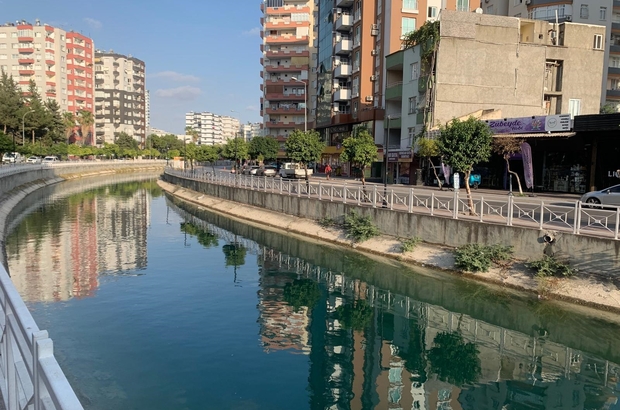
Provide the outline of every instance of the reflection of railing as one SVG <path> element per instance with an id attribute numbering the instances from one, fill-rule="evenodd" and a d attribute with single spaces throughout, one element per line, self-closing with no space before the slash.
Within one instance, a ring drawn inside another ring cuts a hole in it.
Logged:
<path id="1" fill-rule="evenodd" d="M 461 195 L 460 191 L 446 192 L 437 192 L 424 189 L 398 187 L 384 188 L 376 184 L 363 185 L 358 183 L 291 180 L 284 179 L 231 174 L 223 172 L 213 173 L 202 171 L 192 171 L 184 172 L 166 168 L 165 173 L 191 179 L 201 180 L 216 185 L 232 186 L 244 189 L 322 200 L 375 208 L 382 207 L 395 211 L 430 215 L 434 216 L 537 229 L 548 229 L 619 240 L 620 206 L 606 206 L 602 208 L 586 208 L 580 200 L 561 202 L 557 200 L 534 198 L 517 198 L 512 196 L 473 194 L 471 205 L 466 195 Z"/>

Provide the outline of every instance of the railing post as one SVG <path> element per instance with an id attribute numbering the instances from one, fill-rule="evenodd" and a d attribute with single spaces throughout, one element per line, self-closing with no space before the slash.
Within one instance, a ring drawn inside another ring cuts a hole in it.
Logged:
<path id="1" fill-rule="evenodd" d="M 34 409 L 36 410 L 40 409 L 41 395 L 41 379 L 39 373 L 39 361 L 41 353 L 39 347 L 39 341 L 48 338 L 49 336 L 47 331 L 39 331 L 32 334 L 33 358 L 33 367 L 32 371 L 33 377 L 34 405 Z"/>
<path id="2" fill-rule="evenodd" d="M 431 202 L 430 215 L 433 216 L 434 214 L 434 205 L 435 199 L 434 201 L 435 194 L 433 191 L 431 194 Z"/>
<path id="3" fill-rule="evenodd" d="M 456 187 L 454 190 L 453 199 L 453 219 L 458 219 L 459 199 L 459 191 Z"/>
<path id="4" fill-rule="evenodd" d="M 282 195 L 283 193 L 283 180 L 280 176 L 279 182 L 280 180 L 279 187 L 279 194 Z"/>
<path id="5" fill-rule="evenodd" d="M 577 234 L 577 216 L 580 212 L 580 200 L 576 200 L 575 205 L 575 214 L 573 220 L 573 225 L 574 223 L 573 230 L 573 234 Z M 617 222 L 616 224 L 616 229 L 617 227 Z"/>
<path id="6" fill-rule="evenodd" d="M 541 200 L 540 211 L 540 220 L 539 227 L 542 231 L 543 228 L 544 222 L 544 202 L 545 201 Z"/>
<path id="7" fill-rule="evenodd" d="M 306 180 L 307 196 L 307 198 L 309 198 L 311 197 L 311 193 L 312 187 L 311 189 L 312 184 L 311 183 L 308 178 L 308 180 Z"/>
<path id="8" fill-rule="evenodd" d="M 323 182 L 319 181 L 318 186 L 318 196 L 320 202 L 322 199 L 322 183 Z"/>
<path id="9" fill-rule="evenodd" d="M 330 184 L 330 202 L 333 202 L 334 186 Z"/>
<path id="10" fill-rule="evenodd" d="M 372 204 L 373 208 L 376 208 L 377 206 L 377 185 L 373 185 L 373 200 Z"/>
<path id="11" fill-rule="evenodd" d="M 343 189 L 343 194 L 342 199 L 343 197 L 343 203 L 346 204 L 347 202 L 347 197 L 346 182 L 344 182 Z"/>
<path id="12" fill-rule="evenodd" d="M 6 314 L 5 333 L 4 337 L 6 345 L 6 374 L 7 398 L 8 410 L 14 410 L 18 409 L 17 405 L 18 401 L 17 382 L 13 344 L 13 333 L 12 324 L 14 316 L 12 311 Z"/>
<path id="13" fill-rule="evenodd" d="M 298 195 L 296 196 L 300 197 L 301 195 L 301 191 L 300 189 L 301 185 L 301 181 L 298 177 L 297 182 L 297 193 Z"/>
<path id="14" fill-rule="evenodd" d="M 264 192 L 267 192 L 267 186 L 268 180 L 266 174 L 264 177 Z"/>
<path id="15" fill-rule="evenodd" d="M 393 210 L 394 200 L 394 191 L 393 187 L 390 191 L 390 210 Z"/>
<path id="16" fill-rule="evenodd" d="M 412 213 L 413 211 L 414 192 L 413 188 L 410 188 L 410 190 L 408 202 L 408 213 Z"/>
<path id="17" fill-rule="evenodd" d="M 616 215 L 615 230 L 614 239 L 619 239 L 619 234 L 620 216 L 620 207 L 618 207 L 616 211 Z"/>
<path id="18" fill-rule="evenodd" d="M 361 204 L 361 198 L 362 192 L 361 185 L 358 185 L 357 203 L 358 206 L 362 205 Z"/>
<path id="19" fill-rule="evenodd" d="M 483 222 L 484 208 L 484 198 L 481 194 L 480 203 L 481 203 L 480 216 L 479 221 L 482 222 Z"/>
<path id="20" fill-rule="evenodd" d="M 508 226 L 512 226 L 513 219 L 514 203 L 514 196 L 510 195 L 508 198 L 507 221 Z"/>

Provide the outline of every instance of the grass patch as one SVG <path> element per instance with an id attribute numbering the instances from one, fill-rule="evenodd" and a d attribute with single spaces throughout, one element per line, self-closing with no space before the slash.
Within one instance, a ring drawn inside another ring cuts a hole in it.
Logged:
<path id="1" fill-rule="evenodd" d="M 408 252 L 413 251 L 418 244 L 422 241 L 421 238 L 417 237 L 410 237 L 412 238 L 401 239 L 401 251 L 404 253 Z"/>
<path id="2" fill-rule="evenodd" d="M 575 274 L 575 270 L 568 265 L 570 264 L 559 261 L 554 257 L 549 256 L 545 255 L 542 259 L 536 261 L 530 262 L 527 266 L 535 271 L 538 276 L 543 277 L 565 277 L 570 276 Z"/>
<path id="3" fill-rule="evenodd" d="M 352 239 L 356 242 L 362 242 L 379 235 L 379 230 L 373 223 L 370 217 L 365 217 L 358 214 L 354 211 L 352 211 L 347 215 L 345 215 L 344 220 L 343 227 L 346 237 Z"/>
<path id="4" fill-rule="evenodd" d="M 500 264 L 508 260 L 512 257 L 513 251 L 511 246 L 498 245 L 486 246 L 478 244 L 469 244 L 457 248 L 455 252 L 455 257 L 456 267 L 464 271 L 475 272 L 486 272 L 490 268 L 492 263 Z"/>

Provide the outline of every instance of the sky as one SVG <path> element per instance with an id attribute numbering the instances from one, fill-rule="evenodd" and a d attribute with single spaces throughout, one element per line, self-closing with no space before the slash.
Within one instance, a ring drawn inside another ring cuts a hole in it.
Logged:
<path id="1" fill-rule="evenodd" d="M 151 127 L 179 134 L 184 132 L 185 113 L 191 111 L 199 112 L 206 111 L 239 118 L 242 123 L 259 121 L 261 71 L 260 60 L 260 0 L 176 0 L 0 0 L 0 23 L 23 19 L 34 24 L 35 20 L 69 31 L 76 31 L 92 38 L 97 49 L 133 56 L 146 62 L 146 88 L 150 91 L 151 107 Z"/>

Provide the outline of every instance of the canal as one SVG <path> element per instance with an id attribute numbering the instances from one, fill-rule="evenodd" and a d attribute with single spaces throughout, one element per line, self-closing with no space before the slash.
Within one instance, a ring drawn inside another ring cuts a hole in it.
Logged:
<path id="1" fill-rule="evenodd" d="M 41 329 L 47 329 L 54 342 L 57 359 L 86 409 L 106 410 L 121 409 L 353 409 L 619 409 L 620 318 L 464 280 L 458 277 L 297 238 L 239 222 L 194 207 L 163 194 L 152 177 L 144 177 L 136 181 L 72 181 L 49 187 L 27 198 L 15 212 L 6 241 L 6 257 L 14 283 Z"/>

